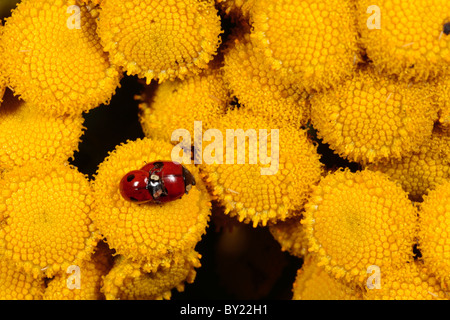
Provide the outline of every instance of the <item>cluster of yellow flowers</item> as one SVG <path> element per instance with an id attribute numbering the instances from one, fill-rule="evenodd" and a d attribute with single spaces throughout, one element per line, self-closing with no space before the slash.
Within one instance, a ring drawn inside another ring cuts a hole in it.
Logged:
<path id="1" fill-rule="evenodd" d="M 248 225 L 268 230 L 281 249 L 303 261 L 292 287 L 292 299 L 448 299 L 450 280 L 450 2 L 443 0 L 398 1 L 340 0 L 20 0 L 0 28 L 0 299 L 170 299 L 173 288 L 183 292 L 185 284 L 194 282 L 201 257 L 196 248 L 212 217 L 229 216 L 236 226 Z M 116 145 L 104 159 L 91 179 L 71 163 L 85 129 L 82 115 L 112 100 L 125 75 L 142 79 L 142 92 L 134 98 L 139 105 L 139 121 L 145 137 Z M 181 199 L 163 204 L 128 202 L 121 195 L 118 183 L 127 172 L 143 167 L 148 162 L 173 159 L 175 148 L 181 145 L 185 166 L 193 175 L 197 184 Z M 342 159 L 357 164 L 359 169 L 337 168 L 319 152 L 326 145 Z M 174 141 L 177 128 L 191 134 L 182 141 Z"/>
<path id="2" fill-rule="evenodd" d="M 0 299 L 170 299 L 172 289 L 183 290 L 185 282 L 192 283 L 201 260 L 194 247 L 205 232 L 210 217 L 211 199 L 195 166 L 187 166 L 197 182 L 195 188 L 180 200 L 162 206 L 157 204 L 139 205 L 125 201 L 119 193 L 119 181 L 126 172 L 142 167 L 146 162 L 171 159 L 172 144 L 156 137 L 130 141 L 118 146 L 100 165 L 94 179 L 90 179 L 69 163 L 78 147 L 85 129 L 83 113 L 110 101 L 123 76 L 123 65 L 115 64 L 110 53 L 105 51 L 107 36 L 97 31 L 98 3 L 71 1 L 21 0 L 1 27 L 1 66 L 0 89 L 2 100 L 0 113 L 1 123 L 0 242 L 2 277 Z M 217 23 L 221 20 L 212 10 L 212 4 L 200 5 L 191 13 L 192 4 L 185 4 L 184 24 L 186 28 L 201 28 L 210 26 L 209 21 L 198 20 L 193 26 L 190 17 L 203 13 Z M 207 58 L 194 56 L 197 47 L 193 46 L 187 56 L 198 62 L 188 65 L 202 65 Z M 157 29 L 163 24 L 177 21 L 178 17 L 169 16 L 155 24 Z M 193 30 L 197 37 L 203 36 L 203 30 Z M 219 45 L 220 30 L 214 35 Z M 174 52 L 164 44 L 167 53 Z M 168 24 L 170 36 L 174 30 Z M 160 61 L 165 62 L 168 57 L 162 56 Z M 216 94 L 226 99 L 226 94 Z M 108 32 L 116 29 L 107 27 Z"/>

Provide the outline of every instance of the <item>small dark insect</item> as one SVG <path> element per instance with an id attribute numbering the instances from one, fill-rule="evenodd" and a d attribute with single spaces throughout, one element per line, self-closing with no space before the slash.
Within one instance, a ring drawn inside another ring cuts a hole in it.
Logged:
<path id="1" fill-rule="evenodd" d="M 448 22 L 444 24 L 443 27 L 443 33 L 447 35 L 449 35 L 450 33 L 450 22 Z"/>

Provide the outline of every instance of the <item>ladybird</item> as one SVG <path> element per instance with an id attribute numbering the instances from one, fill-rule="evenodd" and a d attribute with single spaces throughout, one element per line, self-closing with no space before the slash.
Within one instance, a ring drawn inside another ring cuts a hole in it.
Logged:
<path id="1" fill-rule="evenodd" d="M 148 163 L 138 170 L 131 171 L 124 175 L 120 182 L 119 188 L 122 196 L 126 200 L 140 204 L 148 202 L 159 203 L 164 203 L 179 199 L 191 189 L 196 183 L 192 174 L 183 165 L 170 161 L 157 161 Z"/>

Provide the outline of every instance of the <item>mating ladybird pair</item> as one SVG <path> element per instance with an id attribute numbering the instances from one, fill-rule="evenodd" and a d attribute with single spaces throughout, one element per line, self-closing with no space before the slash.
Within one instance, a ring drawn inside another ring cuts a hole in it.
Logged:
<path id="1" fill-rule="evenodd" d="M 139 170 L 134 170 L 127 173 L 120 181 L 120 191 L 124 199 L 140 204 L 148 202 L 159 203 L 164 203 L 179 199 L 191 189 L 196 183 L 193 175 L 183 165 L 169 161 L 156 161 L 147 164 Z"/>

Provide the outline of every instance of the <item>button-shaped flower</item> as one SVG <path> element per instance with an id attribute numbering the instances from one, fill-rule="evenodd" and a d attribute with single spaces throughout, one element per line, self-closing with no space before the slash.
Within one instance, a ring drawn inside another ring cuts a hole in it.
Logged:
<path id="1" fill-rule="evenodd" d="M 4 173 L 0 181 L 0 252 L 26 272 L 32 274 L 36 278 L 43 276 L 51 277 L 61 270 L 65 271 L 70 265 L 77 265 L 88 258 L 98 240 L 98 234 L 95 230 L 89 215 L 93 201 L 92 191 L 89 182 L 86 177 L 73 167 L 57 162 L 33 160 L 20 167 L 15 167 Z"/>
<path id="2" fill-rule="evenodd" d="M 108 102 L 118 86 L 122 75 L 117 66 L 111 64 L 108 54 L 104 52 L 96 32 L 96 21 L 90 14 L 86 6 L 79 6 L 76 0 L 63 1 L 37 0 L 25 0 L 20 2 L 13 12 L 11 17 L 7 18 L 0 43 L 0 51 L 8 84 L 23 100 L 33 103 L 45 113 L 51 113 L 59 115 L 67 113 L 78 114 Z"/>
<path id="3" fill-rule="evenodd" d="M 124 257 L 140 264 L 147 263 L 146 270 L 156 271 L 158 266 L 175 261 L 181 256 L 194 248 L 205 232 L 210 216 L 210 197 L 198 174 L 198 169 L 193 165 L 185 164 L 186 168 L 193 174 L 197 184 L 180 199 L 161 204 L 151 202 L 139 204 L 125 200 L 121 195 L 119 185 L 123 176 L 133 170 L 139 170 L 147 163 L 155 161 L 170 161 L 173 145 L 169 142 L 144 138 L 119 145 L 99 166 L 94 183 L 95 207 L 92 214 L 93 220 L 111 248 Z"/>
<path id="4" fill-rule="evenodd" d="M 212 0 L 203 1 L 193 0 L 185 0 L 181 1 L 169 0 L 156 1 L 150 0 L 134 0 L 130 1 L 114 0 L 104 0 L 101 5 L 101 11 L 98 23 L 98 32 L 105 50 L 109 52 L 113 62 L 123 67 L 130 75 L 137 75 L 141 78 L 146 78 L 148 84 L 153 79 L 157 79 L 161 82 L 167 79 L 183 78 L 189 74 L 196 74 L 206 67 L 216 53 L 221 40 L 220 36 L 221 32 L 220 18 Z"/>

